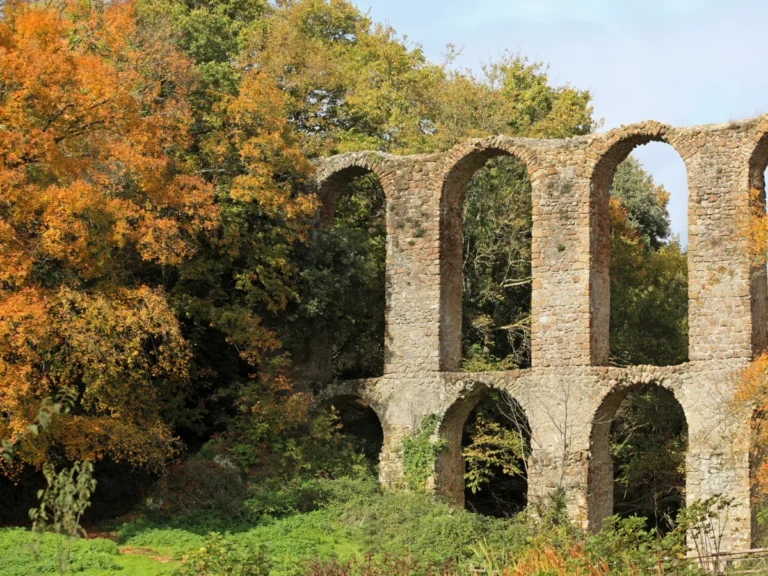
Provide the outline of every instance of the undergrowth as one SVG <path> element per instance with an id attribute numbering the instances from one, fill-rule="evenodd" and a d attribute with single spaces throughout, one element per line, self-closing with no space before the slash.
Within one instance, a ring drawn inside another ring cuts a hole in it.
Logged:
<path id="1" fill-rule="evenodd" d="M 484 516 L 452 507 L 430 494 L 382 489 L 372 473 L 336 479 L 297 479 L 284 482 L 261 482 L 245 487 L 237 513 L 233 514 L 231 503 L 217 510 L 170 512 L 160 505 L 161 493 L 133 517 L 106 528 L 115 532 L 117 543 L 106 540 L 77 540 L 73 547 L 71 572 L 89 575 L 126 574 L 228 575 L 323 576 L 386 576 L 470 575 L 475 568 L 501 574 L 566 575 L 697 574 L 695 568 L 679 560 L 684 553 L 684 541 L 680 534 L 670 533 L 663 539 L 645 530 L 643 519 L 611 519 L 600 534 L 591 536 L 567 521 L 564 502 L 555 501 L 534 507 L 540 514 L 524 514 L 505 519 Z M 0 576 L 15 576 L 53 573 L 55 558 L 44 546 L 39 565 L 33 562 L 30 545 L 33 536 L 24 529 L 0 529 Z M 148 551 L 146 555 L 167 557 L 171 562 L 137 567 L 139 562 L 150 562 L 149 558 L 130 558 L 118 552 L 123 549 Z M 52 535 L 45 535 L 51 549 Z"/>

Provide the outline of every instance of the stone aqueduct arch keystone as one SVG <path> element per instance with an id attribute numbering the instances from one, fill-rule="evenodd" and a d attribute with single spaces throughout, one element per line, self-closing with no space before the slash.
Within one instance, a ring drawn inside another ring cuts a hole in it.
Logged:
<path id="1" fill-rule="evenodd" d="M 358 395 L 375 409 L 385 434 L 379 477 L 384 484 L 397 485 L 402 478 L 401 439 L 415 430 L 424 416 L 437 413 L 450 447 L 438 459 L 433 479 L 436 490 L 460 503 L 463 499 L 463 464 L 458 444 L 464 420 L 488 387 L 504 390 L 520 403 L 531 425 L 533 452 L 529 466 L 529 498 L 543 498 L 560 488 L 566 491 L 570 515 L 583 525 L 596 529 L 612 509 L 612 472 L 605 442 L 612 407 L 631 386 L 653 382 L 672 391 L 686 413 L 690 442 L 686 462 L 686 496 L 689 502 L 721 492 L 737 502 L 727 525 L 726 546 L 744 548 L 751 543 L 751 524 L 748 414 L 734 414 L 730 402 L 735 376 L 768 342 L 768 299 L 765 267 L 752 267 L 737 229 L 754 202 L 764 202 L 764 171 L 768 162 L 768 114 L 764 117 L 725 124 L 679 128 L 651 121 L 572 139 L 546 140 L 494 137 L 465 142 L 444 153 L 404 156 L 365 152 L 345 154 L 317 161 L 317 180 L 321 204 L 321 223 L 332 221 L 335 204 L 349 178 L 368 170 L 377 174 L 385 191 L 387 221 L 385 370 L 379 379 L 331 383 L 322 396 Z M 689 362 L 678 366 L 608 367 L 609 249 L 608 191 L 616 167 L 636 146 L 653 141 L 668 142 L 682 157 L 688 174 Z M 532 301 L 532 367 L 526 370 L 472 374 L 459 372 L 461 305 L 460 239 L 463 192 L 471 176 L 490 156 L 512 154 L 526 164 L 533 188 Z M 750 187 L 761 191 L 762 199 L 749 194 Z"/>

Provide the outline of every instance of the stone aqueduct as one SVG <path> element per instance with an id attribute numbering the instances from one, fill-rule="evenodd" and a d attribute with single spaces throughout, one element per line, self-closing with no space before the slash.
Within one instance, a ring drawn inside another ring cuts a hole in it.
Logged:
<path id="1" fill-rule="evenodd" d="M 467 416 L 489 387 L 507 391 L 523 407 L 531 427 L 533 451 L 529 465 L 529 498 L 543 497 L 557 488 L 566 489 L 569 513 L 583 525 L 595 529 L 613 512 L 613 470 L 608 445 L 610 422 L 619 405 L 633 387 L 652 382 L 671 390 L 684 410 L 690 434 L 686 463 L 686 494 L 689 502 L 718 493 L 733 498 L 738 506 L 731 511 L 724 538 L 729 547 L 747 548 L 751 540 L 749 413 L 735 413 L 730 402 L 736 373 L 767 343 L 768 327 L 765 267 L 752 267 L 737 229 L 750 208 L 750 188 L 765 189 L 764 174 L 768 160 L 768 115 L 753 120 L 681 129 L 651 121 L 563 141 L 496 137 L 468 141 L 444 153 L 404 156 L 365 152 L 344 154 L 318 161 L 317 186 L 322 205 L 320 223 L 332 223 L 335 206 L 347 181 L 369 170 L 377 175 L 385 192 L 387 225 L 385 370 L 379 379 L 330 382 L 323 397 L 358 396 L 374 409 L 385 433 L 379 473 L 383 484 L 394 485 L 402 478 L 401 442 L 429 413 L 441 416 L 439 431 L 450 445 L 437 459 L 432 479 L 435 490 L 458 502 L 463 502 L 462 429 Z M 682 156 L 688 176 L 689 362 L 680 366 L 608 367 L 610 234 L 609 189 L 616 167 L 637 146 L 653 141 L 667 142 Z M 472 174 L 494 155 L 514 155 L 527 165 L 533 193 L 532 270 L 532 367 L 526 370 L 485 373 L 461 373 L 461 240 L 463 195 Z"/>

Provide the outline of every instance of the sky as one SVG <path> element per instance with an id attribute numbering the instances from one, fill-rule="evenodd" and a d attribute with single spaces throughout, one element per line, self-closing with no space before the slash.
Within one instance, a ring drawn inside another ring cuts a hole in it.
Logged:
<path id="1" fill-rule="evenodd" d="M 651 119 L 679 126 L 715 123 L 751 117 L 768 112 L 768 74 L 763 74 L 766 57 L 765 24 L 768 20 L 768 2 L 760 0 L 353 0 L 362 11 L 368 12 L 375 21 L 387 23 L 413 43 L 421 44 L 429 60 L 440 62 L 448 42 L 463 50 L 457 65 L 475 69 L 509 51 L 549 64 L 550 83 L 591 90 L 595 117 L 604 120 L 599 131 Z M 634 156 L 671 193 L 670 210 L 673 231 L 686 244 L 687 184 L 684 163 L 672 148 L 659 142 L 635 149 Z"/>

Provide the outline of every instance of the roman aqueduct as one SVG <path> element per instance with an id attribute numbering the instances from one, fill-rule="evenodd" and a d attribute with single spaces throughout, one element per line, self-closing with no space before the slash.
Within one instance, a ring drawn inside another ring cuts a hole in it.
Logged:
<path id="1" fill-rule="evenodd" d="M 521 139 L 498 136 L 466 142 L 445 153 L 403 156 L 366 152 L 344 154 L 318 161 L 317 180 L 322 222 L 332 222 L 336 203 L 350 179 L 369 171 L 377 175 L 385 192 L 387 225 L 385 370 L 381 378 L 330 383 L 324 397 L 352 396 L 360 398 L 376 411 L 384 433 L 379 475 L 383 484 L 396 484 L 403 475 L 401 442 L 430 413 L 440 416 L 439 433 L 448 440 L 448 448 L 438 457 L 432 479 L 435 490 L 458 502 L 463 502 L 462 428 L 469 413 L 490 387 L 504 390 L 522 406 L 530 423 L 533 449 L 528 480 L 529 500 L 562 488 L 567 492 L 569 512 L 576 521 L 594 529 L 613 511 L 613 470 L 608 441 L 611 418 L 630 390 L 651 381 L 671 391 L 684 410 L 690 434 L 686 462 L 686 497 L 689 502 L 720 493 L 736 501 L 727 524 L 727 546 L 747 549 L 751 540 L 749 414 L 733 412 L 734 377 L 768 341 L 766 267 L 752 267 L 738 230 L 743 217 L 751 208 L 750 188 L 765 189 L 764 174 L 768 160 L 768 117 L 726 124 L 678 128 L 651 121 L 586 136 L 560 140 Z M 688 181 L 689 361 L 681 366 L 608 367 L 610 264 L 609 189 L 617 166 L 637 146 L 654 141 L 666 142 L 676 150 L 686 165 Z M 464 191 L 473 173 L 496 155 L 514 155 L 527 166 L 533 193 L 532 270 L 532 369 L 485 373 L 459 373 L 461 357 L 462 249 L 462 211 Z"/>

